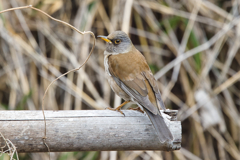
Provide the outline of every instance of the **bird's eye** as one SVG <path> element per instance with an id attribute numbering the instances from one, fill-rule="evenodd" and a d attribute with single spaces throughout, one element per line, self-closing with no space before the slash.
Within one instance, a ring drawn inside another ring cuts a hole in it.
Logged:
<path id="1" fill-rule="evenodd" d="M 116 43 L 114 44 L 119 44 L 121 41 L 122 40 L 118 39 L 114 41 Z"/>

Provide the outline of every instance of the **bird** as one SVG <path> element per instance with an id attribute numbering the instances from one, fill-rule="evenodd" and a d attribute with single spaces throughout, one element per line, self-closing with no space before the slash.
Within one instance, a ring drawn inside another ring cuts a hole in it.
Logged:
<path id="1" fill-rule="evenodd" d="M 114 109 L 109 107 L 109 109 L 117 111 L 123 114 L 123 113 L 120 109 L 126 104 L 130 102 L 136 103 L 140 108 L 139 110 L 143 109 L 147 114 L 153 125 L 157 134 L 158 138 L 161 143 L 170 142 L 173 140 L 173 136 L 171 132 L 167 126 L 159 109 L 159 104 L 163 110 L 166 110 L 165 106 L 161 98 L 161 95 L 157 85 L 157 82 L 152 73 L 149 67 L 145 58 L 134 46 L 130 38 L 125 32 L 121 31 L 115 31 L 110 34 L 106 36 L 99 35 L 98 37 L 107 42 L 106 49 L 104 52 L 104 65 L 107 79 L 109 84 L 114 92 L 126 101 L 120 105 L 120 106 Z"/>

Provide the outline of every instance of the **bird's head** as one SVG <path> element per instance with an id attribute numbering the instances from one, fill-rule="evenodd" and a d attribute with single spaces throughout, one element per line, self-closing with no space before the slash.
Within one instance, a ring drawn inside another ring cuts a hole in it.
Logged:
<path id="1" fill-rule="evenodd" d="M 130 39 L 126 33 L 122 31 L 115 31 L 113 32 L 107 36 L 98 36 L 98 37 L 107 42 L 107 49 L 106 47 L 107 54 L 114 54 L 125 53 L 129 52 L 132 48 L 132 43 Z"/>

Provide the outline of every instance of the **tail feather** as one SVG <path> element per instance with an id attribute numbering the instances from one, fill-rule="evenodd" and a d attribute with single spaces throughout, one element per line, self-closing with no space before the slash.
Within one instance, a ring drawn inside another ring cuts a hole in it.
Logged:
<path id="1" fill-rule="evenodd" d="M 173 137 L 169 129 L 165 123 L 163 117 L 159 114 L 155 115 L 146 109 L 144 107 L 144 109 L 151 121 L 157 133 L 159 139 L 161 143 L 164 143 L 166 141 L 172 141 L 173 139 Z"/>

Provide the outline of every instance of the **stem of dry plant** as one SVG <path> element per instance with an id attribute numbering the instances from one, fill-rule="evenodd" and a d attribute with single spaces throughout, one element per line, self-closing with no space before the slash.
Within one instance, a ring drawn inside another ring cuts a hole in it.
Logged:
<path id="1" fill-rule="evenodd" d="M 5 138 L 0 131 L 0 139 L 2 138 L 4 140 L 5 144 L 4 146 L 1 146 L 0 156 L 4 153 L 8 153 L 10 157 L 10 160 L 14 160 L 13 155 L 14 157 L 15 152 L 16 154 L 16 156 L 17 160 L 19 160 L 19 159 L 16 147 L 15 146 L 10 140 Z M 3 149 L 7 147 L 7 148 L 9 149 L 5 150 Z"/>

